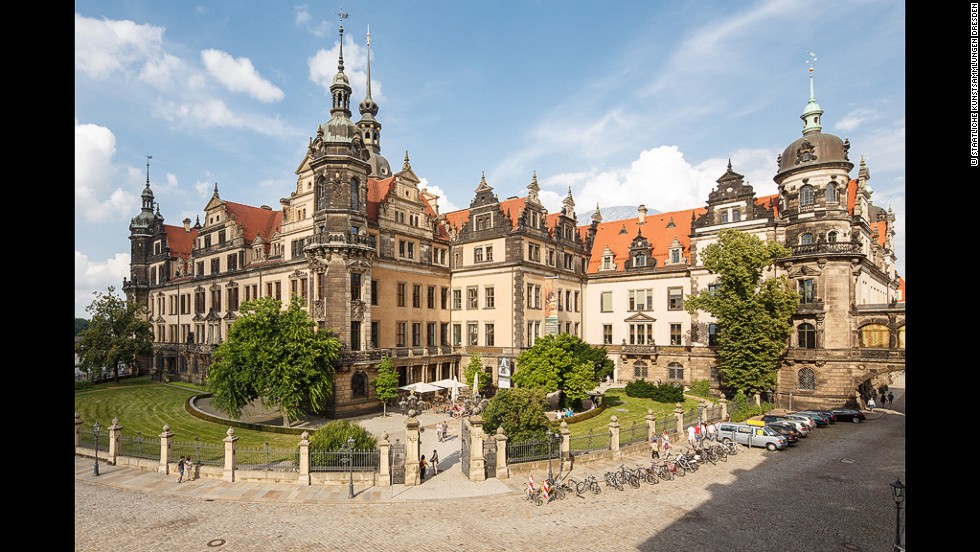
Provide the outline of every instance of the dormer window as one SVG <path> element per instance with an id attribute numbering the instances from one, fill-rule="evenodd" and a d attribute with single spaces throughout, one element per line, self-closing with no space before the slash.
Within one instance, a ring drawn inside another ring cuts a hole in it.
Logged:
<path id="1" fill-rule="evenodd" d="M 676 264 L 681 262 L 681 248 L 675 248 L 670 250 L 670 255 L 671 261 L 669 262 Z"/>
<path id="2" fill-rule="evenodd" d="M 732 222 L 736 222 L 740 221 L 740 211 L 736 209 L 732 211 Z"/>
<path id="3" fill-rule="evenodd" d="M 613 256 L 609 255 L 602 257 L 602 270 L 611 270 L 613 267 Z"/>
<path id="4" fill-rule="evenodd" d="M 641 253 L 635 256 L 633 266 L 636 267 L 646 267 L 646 256 Z"/>
<path id="5" fill-rule="evenodd" d="M 720 223 L 724 224 L 729 222 L 729 217 L 727 209 L 720 212 Z"/>

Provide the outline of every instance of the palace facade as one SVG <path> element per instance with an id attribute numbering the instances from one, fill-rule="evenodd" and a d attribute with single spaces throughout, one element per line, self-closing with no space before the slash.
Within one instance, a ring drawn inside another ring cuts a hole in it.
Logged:
<path id="1" fill-rule="evenodd" d="M 822 111 L 812 95 L 803 112 L 804 132 L 777 158 L 777 195 L 759 197 L 730 164 L 703 207 L 653 215 L 641 204 L 634 219 L 604 221 L 598 206 L 588 225 L 577 220 L 571 189 L 558 213 L 549 213 L 539 200 L 537 176 L 533 173 L 526 196 L 500 200 L 482 175 L 467 209 L 440 214 L 437 197 L 421 187 L 406 150 L 400 171 L 394 172 L 381 151 L 379 107 L 371 97 L 369 50 L 367 96 L 359 103 L 359 121 L 352 121 L 350 84 L 343 67 L 342 26 L 339 65 L 331 86 L 331 118 L 318 125 L 296 170 L 296 187 L 276 208 L 238 204 L 221 197 L 217 183 L 201 219 L 166 225 L 150 186 L 149 165 L 140 213 L 130 222 L 131 273 L 122 286 L 128 297 L 147 306 L 155 337 L 149 370 L 159 377 L 203 382 L 216 346 L 225 339 L 243 301 L 270 295 L 285 302 L 297 296 L 321 329 L 331 329 L 343 343 L 329 415 L 351 416 L 382 409 L 369 385 L 383 356 L 393 358 L 401 385 L 452 378 L 474 353 L 493 369 L 495 386 L 509 387 L 517 356 L 543 334 L 572 333 L 595 345 L 604 345 L 616 365 L 615 380 L 709 381 L 721 388 L 714 348 L 717 326 L 707 313 L 687 314 L 683 298 L 717 283 L 697 257 L 723 228 L 735 228 L 790 247 L 793 254 L 779 261 L 766 275 L 787 275 L 804 299 L 793 319 L 794 332 L 781 361 L 775 402 L 795 408 L 859 404 L 861 395 L 904 369 L 904 282 L 895 271 L 894 214 L 872 204 L 869 169 L 862 158 L 855 179 L 847 141 L 821 131 Z"/>

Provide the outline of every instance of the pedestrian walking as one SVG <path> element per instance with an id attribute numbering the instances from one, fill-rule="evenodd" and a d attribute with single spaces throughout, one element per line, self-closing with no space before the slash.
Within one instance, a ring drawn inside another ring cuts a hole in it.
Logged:
<path id="1" fill-rule="evenodd" d="M 716 428 L 712 421 L 707 426 L 707 435 L 709 441 L 714 442 L 716 435 Z"/>
<path id="2" fill-rule="evenodd" d="M 659 439 L 657 433 L 653 432 L 650 437 L 651 453 L 651 459 L 659 459 L 660 455 L 659 452 Z"/>
<path id="3" fill-rule="evenodd" d="M 191 480 L 195 479 L 194 474 L 194 464 L 191 459 L 191 458 L 188 454 L 185 459 L 185 465 L 186 479 Z"/>
<path id="4" fill-rule="evenodd" d="M 890 391 L 889 390 L 888 397 L 888 403 L 891 405 L 893 403 L 894 399 L 894 394 Z"/>
<path id="5" fill-rule="evenodd" d="M 437 451 L 433 450 L 430 460 L 433 472 L 433 476 L 438 475 L 438 467 L 439 459 Z"/>
<path id="6" fill-rule="evenodd" d="M 181 455 L 179 459 L 177 464 L 178 472 L 178 477 L 177 482 L 181 483 L 184 475 L 185 465 L 185 456 Z"/>
<path id="7" fill-rule="evenodd" d="M 696 441 L 696 431 L 694 425 L 688 427 L 688 440 L 692 448 L 697 448 Z"/>
<path id="8" fill-rule="evenodd" d="M 443 425 L 442 427 L 442 422 L 437 422 L 436 427 L 437 441 L 439 442 L 443 442 L 444 434 Z"/>
<path id="9" fill-rule="evenodd" d="M 660 440 L 662 444 L 661 444 L 665 457 L 669 456 L 670 450 L 672 447 L 670 440 L 669 434 L 668 434 L 667 430 L 663 430 Z"/>
<path id="10" fill-rule="evenodd" d="M 867 403 L 870 412 L 874 412 L 876 405 L 874 398 L 875 397 L 870 397 Z"/>
<path id="11" fill-rule="evenodd" d="M 702 425 L 700 422 L 694 426 L 694 435 L 696 446 L 695 448 L 700 448 L 703 437 L 702 430 Z"/>
<path id="12" fill-rule="evenodd" d="M 419 460 L 419 468 L 420 480 L 424 480 L 426 472 L 427 462 L 424 453 Z"/>

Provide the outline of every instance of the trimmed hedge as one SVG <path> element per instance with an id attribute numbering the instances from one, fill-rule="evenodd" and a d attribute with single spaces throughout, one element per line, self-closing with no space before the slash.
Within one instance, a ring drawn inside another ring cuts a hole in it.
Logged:
<path id="1" fill-rule="evenodd" d="M 625 390 L 627 396 L 635 398 L 649 398 L 658 402 L 671 404 L 684 401 L 684 387 L 671 383 L 662 383 L 657 385 L 641 379 L 627 383 Z"/>

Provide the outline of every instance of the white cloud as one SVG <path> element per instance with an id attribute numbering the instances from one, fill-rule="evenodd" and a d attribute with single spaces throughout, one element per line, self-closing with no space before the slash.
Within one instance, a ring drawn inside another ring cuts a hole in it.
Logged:
<path id="1" fill-rule="evenodd" d="M 123 296 L 121 290 L 124 277 L 129 277 L 130 261 L 130 255 L 126 253 L 118 253 L 102 262 L 93 262 L 83 253 L 75 250 L 74 285 L 74 299 L 75 317 L 90 318 L 85 309 L 95 299 L 94 292 L 106 292 L 109 286 L 114 287 L 118 295 Z"/>
<path id="2" fill-rule="evenodd" d="M 151 25 L 141 25 L 129 20 L 115 21 L 106 19 L 100 20 L 84 17 L 75 13 L 75 69 L 94 79 L 104 79 L 119 71 L 124 71 L 152 61 L 162 56 L 162 41 L 164 28 Z"/>
<path id="3" fill-rule="evenodd" d="M 176 57 L 168 54 L 163 54 L 160 58 L 152 60 L 148 60 L 142 67 L 139 73 L 139 79 L 143 82 L 162 90 L 166 89 L 174 82 L 178 80 L 178 75 L 184 75 L 190 83 L 194 82 L 193 75 L 183 61 Z"/>
<path id="4" fill-rule="evenodd" d="M 92 124 L 80 124 L 75 120 L 75 217 L 90 222 L 99 222 L 124 220 L 132 213 L 139 210 L 139 199 L 135 193 L 126 192 L 123 188 L 113 188 L 113 179 L 117 171 L 112 162 L 116 149 L 116 140 L 114 134 L 107 128 Z M 134 191 L 140 189 L 133 186 Z"/>
<path id="5" fill-rule="evenodd" d="M 357 106 L 366 94 L 367 69 L 367 49 L 365 45 L 355 44 L 352 37 L 349 35 L 344 37 L 344 72 L 347 77 L 352 90 L 351 104 L 353 113 L 357 113 Z M 338 66 L 339 46 L 339 41 L 329 50 L 318 50 L 314 56 L 308 59 L 309 79 L 320 86 L 328 93 Z M 384 101 L 381 83 L 372 77 L 371 83 L 373 100 L 380 103 Z"/>
<path id="6" fill-rule="evenodd" d="M 295 22 L 297 26 L 304 26 L 308 24 L 311 19 L 311 15 L 309 11 L 308 6 L 304 4 L 295 7 Z"/>
<path id="7" fill-rule="evenodd" d="M 428 180 L 426 178 L 422 178 L 419 184 L 419 189 L 424 189 L 433 194 L 439 196 L 437 200 L 438 210 L 439 213 L 447 213 L 461 209 L 456 204 L 449 199 L 445 191 L 441 187 L 428 184 Z"/>
<path id="8" fill-rule="evenodd" d="M 201 58 L 208 73 L 227 89 L 233 92 L 244 92 L 263 102 L 273 102 L 282 100 L 284 96 L 283 91 L 261 76 L 254 67 L 250 59 L 242 57 L 235 58 L 225 52 L 214 49 L 209 49 L 201 52 Z"/>
<path id="9" fill-rule="evenodd" d="M 856 128 L 866 121 L 877 119 L 880 115 L 873 110 L 864 108 L 858 108 L 846 114 L 837 122 L 833 126 L 833 131 L 843 132 L 847 132 Z"/>

